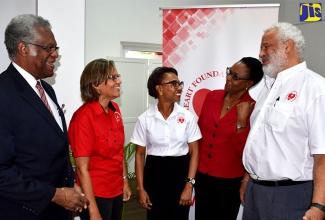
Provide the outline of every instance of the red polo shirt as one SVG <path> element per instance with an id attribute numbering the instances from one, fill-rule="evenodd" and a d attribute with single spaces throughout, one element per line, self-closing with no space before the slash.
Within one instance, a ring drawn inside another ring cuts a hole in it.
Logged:
<path id="1" fill-rule="evenodd" d="M 109 103 L 108 113 L 105 113 L 99 102 L 94 102 L 90 103 L 86 103 L 79 108 L 74 114 L 71 120 L 68 132 L 72 152 L 74 157 L 90 156 L 89 171 L 92 181 L 93 188 L 95 196 L 106 198 L 111 198 L 121 194 L 123 190 L 123 185 L 124 185 L 122 177 L 123 173 L 123 161 L 124 139 L 124 128 L 121 114 L 118 105 L 113 102 Z M 77 176 L 77 181 L 80 186 L 78 177 Z"/>
<path id="2" fill-rule="evenodd" d="M 244 169 L 242 163 L 242 157 L 243 151 L 250 127 L 248 118 L 247 126 L 243 132 L 236 132 L 237 115 L 236 106 L 230 109 L 227 114 L 220 118 L 221 111 L 224 97 L 226 93 L 224 90 L 216 90 L 208 93 L 203 104 L 201 113 L 199 117 L 198 124 L 202 134 L 202 138 L 199 142 L 200 156 L 198 168 L 200 172 L 209 174 L 211 176 L 226 178 L 236 178 L 244 175 Z M 246 94 L 239 103 L 248 101 L 253 102 L 253 100 L 248 93 Z"/>

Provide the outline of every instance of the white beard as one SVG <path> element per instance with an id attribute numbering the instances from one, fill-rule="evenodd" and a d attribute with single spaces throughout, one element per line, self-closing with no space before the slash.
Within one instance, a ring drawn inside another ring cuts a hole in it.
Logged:
<path id="1" fill-rule="evenodd" d="M 270 63 L 266 65 L 263 65 L 263 70 L 265 74 L 272 78 L 276 78 L 277 74 L 283 70 L 283 67 L 286 62 L 287 62 L 287 58 L 285 54 L 281 51 L 282 48 L 278 50 L 277 53 L 269 55 L 268 58 L 268 59 Z"/>

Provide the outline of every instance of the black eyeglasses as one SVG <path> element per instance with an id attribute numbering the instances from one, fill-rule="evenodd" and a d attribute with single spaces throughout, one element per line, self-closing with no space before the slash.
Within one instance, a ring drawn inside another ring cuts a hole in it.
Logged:
<path id="1" fill-rule="evenodd" d="M 238 77 L 236 74 L 236 73 L 231 72 L 230 67 L 227 67 L 226 69 L 226 73 L 227 75 L 231 75 L 234 80 L 250 80 L 252 79 L 242 78 Z"/>
<path id="2" fill-rule="evenodd" d="M 55 50 L 58 54 L 59 47 L 55 46 L 44 46 L 28 42 L 24 41 L 22 41 L 23 43 L 33 45 L 41 48 L 50 53 L 53 53 Z"/>
<path id="3" fill-rule="evenodd" d="M 111 75 L 107 76 L 107 78 L 112 79 L 114 81 L 116 81 L 116 79 L 121 77 L 121 74 L 116 74 L 118 75 Z"/>
<path id="4" fill-rule="evenodd" d="M 179 87 L 183 88 L 184 86 L 184 82 L 183 81 L 179 82 L 175 80 L 168 82 L 162 84 L 160 85 L 170 84 L 176 89 Z"/>

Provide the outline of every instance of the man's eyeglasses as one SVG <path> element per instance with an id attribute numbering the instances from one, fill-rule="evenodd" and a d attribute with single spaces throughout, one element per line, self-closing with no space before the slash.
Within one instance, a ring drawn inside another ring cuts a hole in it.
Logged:
<path id="1" fill-rule="evenodd" d="M 116 74 L 118 75 L 108 75 L 107 78 L 112 79 L 114 81 L 116 81 L 116 79 L 121 77 L 121 74 Z"/>
<path id="2" fill-rule="evenodd" d="M 183 81 L 179 82 L 175 80 L 168 82 L 162 84 L 162 85 L 169 84 L 170 84 L 176 89 L 179 87 L 183 88 L 184 86 L 184 82 Z"/>
<path id="3" fill-rule="evenodd" d="M 231 72 L 230 67 L 227 67 L 226 69 L 226 73 L 227 75 L 231 75 L 234 80 L 250 80 L 252 79 L 242 78 L 238 77 L 236 74 L 236 73 Z"/>
<path id="4" fill-rule="evenodd" d="M 22 41 L 23 43 L 33 45 L 41 48 L 50 53 L 53 53 L 55 50 L 58 54 L 59 47 L 55 46 L 44 46 L 28 42 L 24 41 Z"/>

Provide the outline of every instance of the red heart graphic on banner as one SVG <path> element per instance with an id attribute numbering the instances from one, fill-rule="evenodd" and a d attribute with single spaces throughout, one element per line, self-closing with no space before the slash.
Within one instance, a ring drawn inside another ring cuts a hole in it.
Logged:
<path id="1" fill-rule="evenodd" d="M 197 116 L 199 117 L 200 115 L 203 103 L 208 92 L 212 91 L 208 89 L 201 89 L 197 91 L 194 95 L 192 103 L 193 104 L 193 108 Z"/>

